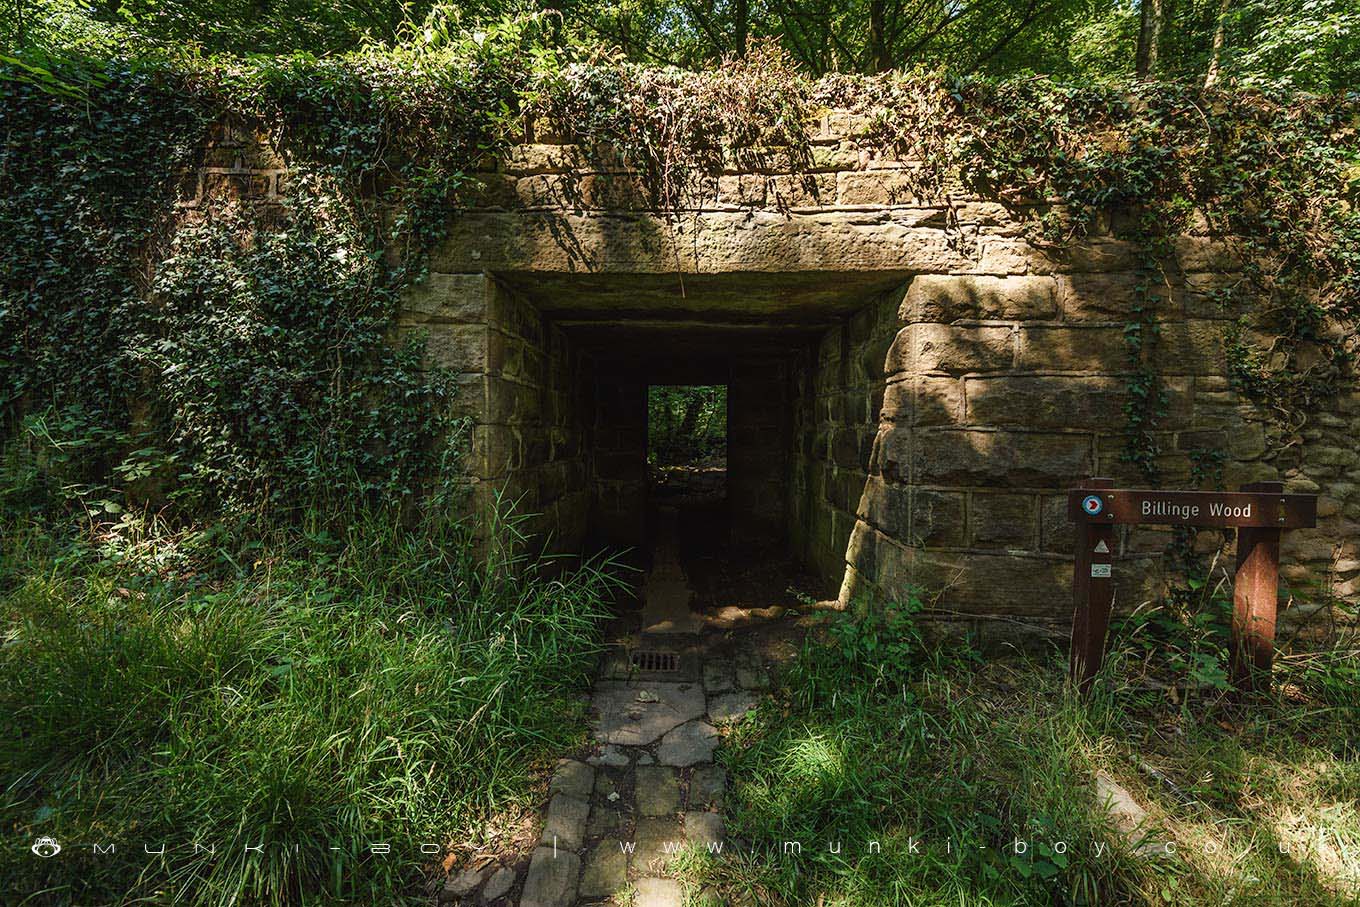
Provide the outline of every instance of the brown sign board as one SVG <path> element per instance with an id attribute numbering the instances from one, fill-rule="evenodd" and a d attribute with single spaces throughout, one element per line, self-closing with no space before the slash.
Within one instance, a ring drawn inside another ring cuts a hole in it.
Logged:
<path id="1" fill-rule="evenodd" d="M 1310 528 L 1316 526 L 1317 496 L 1308 495 L 1243 491 L 1237 492 L 1164 491 L 1141 489 L 1078 488 L 1069 491 L 1068 516 L 1073 522 L 1111 525 L 1124 524 L 1150 524 L 1237 528 L 1274 528 L 1281 529 Z"/>
<path id="2" fill-rule="evenodd" d="M 1204 492 L 1114 488 L 1113 480 L 1093 477 L 1069 493 L 1069 516 L 1076 528 L 1073 589 L 1075 602 L 1071 652 L 1071 672 L 1083 691 L 1088 690 L 1103 661 L 1105 642 L 1114 595 L 1114 525 L 1143 524 L 1237 528 L 1237 567 L 1234 579 L 1234 607 L 1230 636 L 1230 661 L 1233 680 L 1239 690 L 1247 691 L 1269 682 L 1273 656 L 1278 592 L 1280 539 L 1283 530 L 1316 526 L 1317 496 L 1284 493 L 1281 482 L 1256 482 L 1237 492 Z"/>

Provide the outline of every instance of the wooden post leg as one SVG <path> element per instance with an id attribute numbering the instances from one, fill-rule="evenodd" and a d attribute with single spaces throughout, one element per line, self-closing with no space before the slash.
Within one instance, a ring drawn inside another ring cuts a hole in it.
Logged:
<path id="1" fill-rule="evenodd" d="M 1112 558 L 1114 543 L 1114 526 L 1102 523 L 1081 522 L 1077 525 L 1073 583 L 1074 605 L 1072 639 L 1070 653 L 1070 669 L 1072 678 L 1083 694 L 1087 693 L 1103 662 L 1106 638 L 1113 597 Z M 1092 479 L 1082 487 L 1092 489 L 1113 488 L 1113 479 Z"/>
<path id="2" fill-rule="evenodd" d="M 1234 608 L 1230 641 L 1230 671 L 1234 685 L 1241 693 L 1255 690 L 1262 682 L 1268 689 L 1273 661 L 1278 592 L 1280 528 L 1241 528 L 1237 537 L 1237 566 L 1234 583 Z M 1258 482 L 1244 485 L 1242 491 L 1281 494 L 1285 486 L 1279 482 Z"/>
<path id="3" fill-rule="evenodd" d="M 1091 527 L 1086 523 L 1078 523 L 1075 540 L 1073 586 L 1074 608 L 1069 660 L 1070 676 L 1074 682 L 1080 682 L 1085 672 L 1085 658 L 1090 630 L 1090 608 L 1089 591 L 1090 573 Z"/>
<path id="4" fill-rule="evenodd" d="M 1273 528 L 1243 528 L 1238 531 L 1237 547 L 1238 553 L 1234 589 L 1234 605 L 1230 649 L 1231 675 L 1235 686 L 1241 693 L 1269 687 L 1273 661 L 1278 592 L 1280 530 Z"/>

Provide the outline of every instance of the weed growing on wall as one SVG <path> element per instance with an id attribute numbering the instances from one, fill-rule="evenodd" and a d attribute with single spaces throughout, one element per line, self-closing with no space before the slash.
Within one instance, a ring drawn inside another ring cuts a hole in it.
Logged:
<path id="1" fill-rule="evenodd" d="M 450 381 L 438 370 L 422 369 L 419 344 L 395 345 L 392 328 L 400 290 L 423 273 L 423 254 L 436 239 L 467 167 L 492 143 L 512 89 L 491 47 L 435 67 L 411 60 L 356 58 L 342 64 L 293 60 L 222 64 L 117 61 L 62 73 L 63 82 L 83 86 L 79 95 L 56 95 L 14 78 L 0 80 L 6 123 L 0 225 L 13 240 L 0 253 L 0 409 L 33 464 L 31 500 L 121 507 L 125 493 L 157 505 L 171 498 L 191 514 L 226 506 L 283 510 L 323 498 L 392 502 L 430 486 L 454 430 Z M 236 123 L 261 132 L 289 169 L 283 209 L 268 211 L 225 193 L 188 212 L 174 205 L 215 129 Z"/>
<path id="2" fill-rule="evenodd" d="M 926 204 L 964 193 L 997 199 L 1030 218 L 1031 241 L 1060 255 L 1066 245 L 1104 227 L 1136 246 L 1140 300 L 1126 332 L 1130 363 L 1125 459 L 1147 480 L 1158 476 L 1156 429 L 1167 402 L 1155 365 L 1159 310 L 1179 293 L 1174 236 L 1194 232 L 1219 238 L 1233 247 L 1210 267 L 1238 279 L 1210 295 L 1242 319 L 1228 339 L 1236 385 L 1277 415 L 1286 439 L 1353 373 L 1360 294 L 1355 265 L 1360 243 L 1360 103 L 1354 95 L 1310 96 L 1221 91 L 1171 83 L 1064 85 L 1039 77 L 1001 82 L 907 74 L 868 77 L 833 75 L 809 84 L 780 64 L 777 52 L 770 49 L 714 73 L 661 73 L 623 65 L 570 68 L 549 78 L 533 109 L 584 147 L 608 146 L 642 173 L 659 208 L 673 212 L 712 196 L 721 172 L 766 172 L 771 186 L 817 167 L 810 131 L 822 112 L 836 107 L 860 115 L 860 144 L 921 166 L 910 172 L 917 199 Z"/>
<path id="3" fill-rule="evenodd" d="M 637 169 L 651 202 L 670 213 L 713 195 L 717 176 L 724 171 L 803 173 L 812 163 L 805 133 L 810 107 L 810 84 L 780 52 L 766 44 L 746 60 L 711 72 L 695 73 L 623 63 L 570 66 L 541 74 L 530 112 L 547 127 L 579 139 L 586 152 L 610 156 L 602 164 L 622 163 Z"/>
<path id="4" fill-rule="evenodd" d="M 1168 84 L 1063 86 L 1038 77 L 999 83 L 925 75 L 803 77 L 771 46 L 709 74 L 650 69 L 608 59 L 567 65 L 541 46 L 531 19 L 467 39 L 441 33 L 432 50 L 232 62 L 108 62 L 60 73 L 78 92 L 52 93 L 13 71 L 2 81 L 7 124 L 0 223 L 14 240 L 1 252 L 4 406 L 11 430 L 24 415 L 45 420 L 30 436 L 80 450 L 89 474 L 62 478 L 66 486 L 107 484 L 117 470 L 163 475 L 196 500 L 283 499 L 324 488 L 362 494 L 408 493 L 429 472 L 447 410 L 448 385 L 385 341 L 399 289 L 421 273 L 424 252 L 436 241 L 470 171 L 527 113 L 533 133 L 573 139 L 596 166 L 631 169 L 655 206 L 671 213 L 712 194 L 722 172 L 766 172 L 779 197 L 818 166 L 808 126 L 833 105 L 860 114 L 863 142 L 922 165 L 914 172 L 922 200 L 967 190 L 1034 214 L 1032 240 L 1059 248 L 1117 214 L 1116 232 L 1141 247 L 1143 301 L 1127 332 L 1131 359 L 1126 458 L 1150 479 L 1156 472 L 1155 430 L 1165 403 L 1154 364 L 1159 304 L 1175 292 L 1170 239 L 1188 227 L 1235 239 L 1235 254 L 1215 264 L 1241 279 L 1214 293 L 1243 319 L 1230 338 L 1233 378 L 1243 391 L 1273 407 L 1288 437 L 1352 368 L 1355 316 L 1360 311 L 1357 101 L 1344 95 L 1279 97 Z M 228 118 L 257 127 L 290 168 L 289 211 L 278 236 L 238 212 L 186 227 L 174 211 L 178 175 L 191 167 L 212 126 Z M 241 401 L 204 391 L 234 387 L 246 373 L 257 376 Z"/>

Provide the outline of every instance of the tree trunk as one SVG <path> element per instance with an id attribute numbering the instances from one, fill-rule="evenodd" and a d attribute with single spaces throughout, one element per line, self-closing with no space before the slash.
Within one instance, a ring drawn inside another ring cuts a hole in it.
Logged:
<path id="1" fill-rule="evenodd" d="M 868 37 L 869 67 L 872 72 L 883 72 L 891 69 L 893 64 L 887 44 L 885 17 L 885 0 L 871 0 L 869 7 L 870 20 Z"/>
<path id="2" fill-rule="evenodd" d="M 1226 23 L 1229 6 L 1229 0 L 1220 0 L 1212 43 L 1211 53 L 1205 78 L 1204 85 L 1206 89 L 1215 85 L 1219 77 L 1224 46 L 1226 38 Z"/>
<path id="3" fill-rule="evenodd" d="M 736 56 L 741 59 L 745 59 L 747 55 L 749 28 L 749 0 L 736 0 L 734 7 L 734 38 L 733 45 Z"/>
<path id="4" fill-rule="evenodd" d="M 1141 0 L 1140 9 L 1140 26 L 1135 63 L 1135 73 L 1138 78 L 1149 78 L 1157 67 L 1160 40 L 1164 15 L 1164 0 Z"/>
<path id="5" fill-rule="evenodd" d="M 25 50 L 28 46 L 25 14 L 28 0 L 11 0 L 14 8 L 15 34 L 16 48 Z"/>
<path id="6" fill-rule="evenodd" d="M 698 421 L 705 402 L 702 396 L 691 389 L 684 399 L 684 409 L 679 431 L 679 438 L 682 444 L 693 445 L 695 441 L 694 436 Z"/>

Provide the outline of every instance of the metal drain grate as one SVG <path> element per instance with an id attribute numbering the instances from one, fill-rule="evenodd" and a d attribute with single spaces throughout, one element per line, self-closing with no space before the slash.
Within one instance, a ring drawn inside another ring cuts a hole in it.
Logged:
<path id="1" fill-rule="evenodd" d="M 678 672 L 680 668 L 679 663 L 679 657 L 677 653 L 643 649 L 635 649 L 630 652 L 630 664 L 634 669 L 647 672 Z"/>

